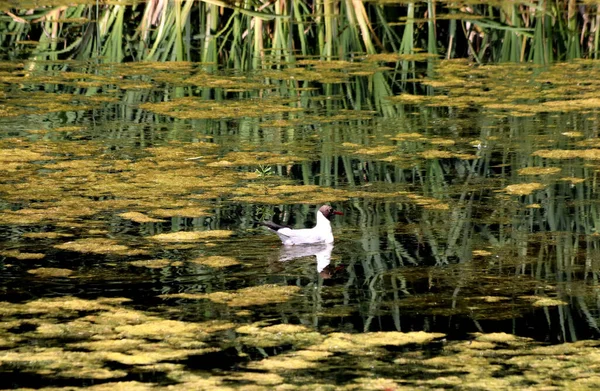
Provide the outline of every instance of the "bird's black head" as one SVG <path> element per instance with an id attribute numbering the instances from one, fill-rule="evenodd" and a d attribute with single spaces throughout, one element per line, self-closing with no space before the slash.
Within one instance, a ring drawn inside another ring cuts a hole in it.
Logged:
<path id="1" fill-rule="evenodd" d="M 319 210 L 328 220 L 332 219 L 334 215 L 343 215 L 343 213 L 335 210 L 332 206 L 328 205 L 323 205 Z"/>

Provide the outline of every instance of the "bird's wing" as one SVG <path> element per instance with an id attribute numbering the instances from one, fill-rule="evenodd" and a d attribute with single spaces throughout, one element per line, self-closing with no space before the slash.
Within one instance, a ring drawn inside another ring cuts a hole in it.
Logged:
<path id="1" fill-rule="evenodd" d="M 259 224 L 264 226 L 274 231 L 279 231 L 279 230 L 287 228 L 289 229 L 292 228 L 284 225 L 282 225 L 278 224 L 271 221 L 261 221 L 263 222 L 259 222 Z"/>

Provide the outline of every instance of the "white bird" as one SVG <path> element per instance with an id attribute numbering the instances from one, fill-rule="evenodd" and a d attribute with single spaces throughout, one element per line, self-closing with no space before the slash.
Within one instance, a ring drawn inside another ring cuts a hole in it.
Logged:
<path id="1" fill-rule="evenodd" d="M 315 227 L 308 229 L 293 229 L 289 227 L 270 222 L 262 222 L 261 224 L 265 226 L 278 235 L 284 245 L 289 246 L 308 244 L 327 243 L 333 243 L 334 239 L 330 221 L 334 215 L 342 215 L 343 213 L 335 210 L 334 208 L 328 205 L 323 205 L 316 213 L 317 221 Z"/>

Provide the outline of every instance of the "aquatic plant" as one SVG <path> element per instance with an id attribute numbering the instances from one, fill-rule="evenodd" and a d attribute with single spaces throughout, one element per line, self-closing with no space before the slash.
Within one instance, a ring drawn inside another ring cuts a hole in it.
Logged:
<path id="1" fill-rule="evenodd" d="M 433 56 L 440 55 L 448 59 L 468 56 L 479 63 L 491 61 L 510 61 L 544 63 L 582 57 L 597 58 L 600 44 L 595 4 L 576 5 L 571 1 L 513 4 L 499 3 L 462 5 L 458 8 L 446 2 L 420 1 L 416 2 L 304 1 L 245 2 L 237 4 L 220 1 L 177 0 L 170 3 L 151 1 L 129 4 L 112 4 L 88 0 L 75 5 L 48 7 L 37 2 L 21 2 L 16 10 L 5 6 L 0 35 L 4 56 L 9 59 L 54 60 L 94 58 L 102 62 L 141 61 L 196 61 L 241 70 L 293 67 L 299 57 L 314 56 L 323 60 L 352 59 L 357 54 L 395 53 L 406 56 L 425 52 Z M 394 61 L 399 80 L 405 88 L 418 72 L 415 60 L 406 57 Z"/>

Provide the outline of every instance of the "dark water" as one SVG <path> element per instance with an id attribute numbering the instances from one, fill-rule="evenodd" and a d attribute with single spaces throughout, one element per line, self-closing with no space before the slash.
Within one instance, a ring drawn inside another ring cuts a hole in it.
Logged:
<path id="1" fill-rule="evenodd" d="M 180 86 L 155 82 L 152 88 L 79 90 L 57 76 L 52 88 L 42 83 L 43 70 L 19 84 L 4 83 L 6 116 L 1 119 L 0 160 L 4 166 L 0 186 L 2 328 L 0 338 L 0 365 L 4 387 L 122 387 L 132 389 L 171 385 L 189 389 L 296 386 L 316 383 L 328 388 L 385 389 L 396 387 L 451 387 L 470 378 L 500 378 L 499 388 L 520 387 L 527 383 L 510 377 L 514 372 L 535 370 L 518 360 L 542 349 L 567 349 L 544 352 L 542 357 L 569 356 L 572 342 L 593 352 L 598 334 L 598 259 L 597 130 L 596 110 L 522 113 L 476 105 L 402 104 L 389 99 L 385 110 L 352 110 L 344 85 L 312 84 L 317 90 L 290 90 L 287 82 L 243 92 L 228 92 L 219 88 L 179 90 Z M 344 213 L 333 220 L 334 247 L 283 249 L 277 237 L 255 223 L 267 218 L 298 227 L 312 227 L 317 207 L 328 202 Z M 531 385 L 561 386 L 584 375 L 570 374 L 559 381 L 532 377 Z M 204 232 L 208 235 L 186 240 L 156 236 L 178 232 Z M 495 369 L 497 355 L 505 357 L 505 372 Z M 356 83 L 367 83 L 370 77 L 356 77 Z"/>

